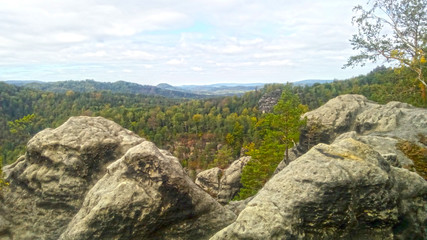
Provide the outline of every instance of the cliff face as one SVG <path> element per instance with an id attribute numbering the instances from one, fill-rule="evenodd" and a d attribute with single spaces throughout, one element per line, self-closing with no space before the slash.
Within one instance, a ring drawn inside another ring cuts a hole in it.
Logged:
<path id="1" fill-rule="evenodd" d="M 238 160 L 227 170 L 214 169 L 201 174 L 198 179 L 198 186 L 188 177 L 176 158 L 166 151 L 158 149 L 155 145 L 110 121 L 102 118 L 74 117 L 56 129 L 45 129 L 29 141 L 26 154 L 18 159 L 14 164 L 3 168 L 10 185 L 0 196 L 0 240 L 23 239 L 210 239 L 427 239 L 427 182 L 417 174 L 402 167 L 414 164 L 396 145 L 402 141 L 408 141 L 421 148 L 426 148 L 425 143 L 419 136 L 427 136 L 427 110 L 396 102 L 380 105 L 369 101 L 364 97 L 356 95 L 344 95 L 332 100 L 320 108 L 306 114 L 309 124 L 302 134 L 299 149 L 295 148 L 295 161 L 284 163 L 274 176 L 254 198 L 222 206 L 217 202 L 226 203 L 238 190 L 241 170 L 249 159 Z M 214 199 L 202 188 L 219 198 Z"/>

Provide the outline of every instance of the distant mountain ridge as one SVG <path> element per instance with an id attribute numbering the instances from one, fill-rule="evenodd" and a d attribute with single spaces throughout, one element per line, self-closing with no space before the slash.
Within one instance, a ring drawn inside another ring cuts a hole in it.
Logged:
<path id="1" fill-rule="evenodd" d="M 140 84 L 122 81 L 112 82 L 98 82 L 93 80 L 73 81 L 69 81 L 47 82 L 32 82 L 22 85 L 20 85 L 28 88 L 35 89 L 43 91 L 47 91 L 60 93 L 64 93 L 70 90 L 77 92 L 85 92 L 106 91 L 110 91 L 114 93 L 137 94 L 151 95 L 162 96 L 170 98 L 190 98 L 195 99 L 207 97 L 202 95 L 189 92 L 181 91 L 177 91 L 160 88 L 155 86 L 147 85 L 140 85 Z M 14 84 L 13 82 L 10 83 Z"/>
<path id="2" fill-rule="evenodd" d="M 8 84 L 25 87 L 33 89 L 60 93 L 64 93 L 70 90 L 76 92 L 112 91 L 112 93 L 139 94 L 161 96 L 171 98 L 187 98 L 196 99 L 220 96 L 242 95 L 246 92 L 255 90 L 263 87 L 267 83 L 219 83 L 207 85 L 187 85 L 175 86 L 165 83 L 161 83 L 156 86 L 148 85 L 143 85 L 136 83 L 123 81 L 111 82 L 101 82 L 90 80 L 74 81 L 74 80 L 51 82 L 45 82 L 34 80 L 19 81 L 18 80 L 3 81 Z M 304 80 L 302 81 L 293 82 L 294 85 L 305 85 L 310 86 L 316 83 L 328 83 L 333 81 L 331 80 Z"/>

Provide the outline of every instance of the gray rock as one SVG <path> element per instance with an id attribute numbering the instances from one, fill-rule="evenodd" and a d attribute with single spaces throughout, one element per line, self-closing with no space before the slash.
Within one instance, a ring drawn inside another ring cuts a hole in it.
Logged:
<path id="1" fill-rule="evenodd" d="M 224 205 L 225 208 L 231 211 L 236 214 L 237 217 L 241 212 L 253 198 L 254 197 L 250 197 L 248 198 L 243 200 L 237 201 L 231 201 L 227 203 L 229 204 Z"/>
<path id="2" fill-rule="evenodd" d="M 13 164 L 3 169 L 10 184 L 0 196 L 0 240 L 56 239 L 133 239 L 137 238 L 148 239 L 204 239 L 210 237 L 220 228 L 231 222 L 236 217 L 231 211 L 227 210 L 194 184 L 184 171 L 177 160 L 168 152 L 157 148 L 151 143 L 141 138 L 111 121 L 102 118 L 74 117 L 56 129 L 47 129 L 39 133 L 28 142 L 26 155 L 22 156 Z"/>
<path id="3" fill-rule="evenodd" d="M 247 157 L 242 157 L 232 163 L 224 172 L 222 177 L 220 181 L 220 189 L 218 195 L 218 202 L 225 204 L 232 200 L 240 190 L 242 186 L 240 182 L 242 171 L 244 167 L 250 161 L 251 157 L 245 156 Z"/>
<path id="4" fill-rule="evenodd" d="M 352 132 L 345 133 L 339 136 L 338 136 L 336 140 L 348 138 L 352 138 L 362 142 L 368 145 L 376 151 L 380 153 L 386 160 L 388 160 L 391 165 L 396 167 L 409 166 L 413 164 L 412 160 L 407 157 L 404 153 L 399 150 L 396 146 L 399 142 L 399 138 L 394 138 L 385 136 L 365 135 L 359 135 L 354 131 L 350 131 Z"/>
<path id="5" fill-rule="evenodd" d="M 240 181 L 242 170 L 251 158 L 247 156 L 234 161 L 227 169 L 223 170 L 217 167 L 200 172 L 197 176 L 195 183 L 208 193 L 213 197 L 217 199 L 219 203 L 223 204 L 227 204 L 231 200 L 232 200 L 239 191 L 242 186 Z"/>
<path id="6" fill-rule="evenodd" d="M 307 119 L 307 127 L 302 129 L 298 145 L 291 150 L 296 154 L 291 160 L 295 159 L 305 153 L 312 147 L 319 143 L 325 143 L 330 144 L 336 139 L 343 135 L 341 138 L 351 137 L 368 144 L 377 151 L 384 155 L 396 155 L 396 162 L 395 166 L 409 166 L 414 163 L 396 148 L 396 143 L 402 140 L 410 141 L 421 145 L 419 139 L 419 135 L 427 135 L 427 109 L 416 108 L 408 104 L 397 102 L 390 102 L 384 105 L 381 105 L 368 100 L 364 96 L 358 95 L 346 94 L 332 99 L 322 106 L 315 110 L 309 112 L 304 115 Z M 288 163 L 281 162 L 279 170 L 284 168 Z"/>
<path id="7" fill-rule="evenodd" d="M 378 105 L 372 106 L 358 115 L 355 124 L 355 129 L 358 134 L 365 135 L 377 135 L 403 139 L 413 142 L 419 142 L 418 134 L 427 135 L 427 109 L 417 108 L 405 103 L 395 102 L 390 102 L 385 105 Z"/>
<path id="8" fill-rule="evenodd" d="M 144 142 L 129 150 L 123 157 L 110 165 L 108 171 L 87 194 L 82 207 L 70 223 L 60 239 L 182 239 L 207 239 L 218 230 L 234 220 L 235 215 L 224 208 L 206 193 L 195 185 L 185 173 L 178 160 L 173 156 L 162 153 L 153 143 Z"/>
<path id="9" fill-rule="evenodd" d="M 14 164 L 7 166 L 3 169 L 10 186 L 6 189 L 0 202 L 0 210 L 4 219 L 12 223 L 13 227 L 8 227 L 0 220 L 0 229 L 7 228 L 0 233 L 0 238 L 4 236 L 22 240 L 29 239 L 57 239 L 68 223 L 81 206 L 84 197 L 87 192 L 105 172 L 106 165 L 124 154 L 128 149 L 145 140 L 130 131 L 123 128 L 111 121 L 102 118 L 78 117 L 73 117 L 56 129 L 47 129 L 40 132 L 28 142 L 26 155 L 19 158 Z"/>
<path id="10" fill-rule="evenodd" d="M 258 109 L 263 113 L 268 113 L 272 112 L 274 107 L 277 103 L 281 96 L 282 92 L 282 90 L 281 89 L 277 89 L 273 91 L 265 94 L 262 96 L 258 103 Z"/>
<path id="11" fill-rule="evenodd" d="M 291 163 L 269 181 L 239 215 L 236 221 L 213 236 L 211 240 L 226 239 L 403 239 L 426 239 L 425 224 L 427 220 L 427 212 L 424 208 L 427 204 L 427 182 L 419 176 L 405 169 L 392 167 L 382 156 L 367 145 L 353 139 L 349 138 L 336 141 L 332 145 L 320 144 L 314 147 L 304 155 Z"/>
<path id="12" fill-rule="evenodd" d="M 212 197 L 217 198 L 220 187 L 220 180 L 223 174 L 221 169 L 217 167 L 210 169 L 201 172 L 197 174 L 197 176 L 195 180 L 195 183 L 205 191 L 211 195 Z"/>
<path id="13" fill-rule="evenodd" d="M 306 148 L 316 145 L 318 143 L 331 143 L 339 135 L 343 133 L 354 129 L 355 122 L 358 114 L 367 108 L 378 104 L 368 101 L 366 97 L 359 95 L 346 94 L 348 95 L 342 95 L 330 100 L 325 104 L 317 109 L 306 113 L 302 116 L 308 119 L 307 120 L 308 129 L 306 131 L 312 127 L 314 127 L 315 135 L 310 137 L 310 132 L 303 132 L 300 143 L 302 145 L 311 145 Z"/>

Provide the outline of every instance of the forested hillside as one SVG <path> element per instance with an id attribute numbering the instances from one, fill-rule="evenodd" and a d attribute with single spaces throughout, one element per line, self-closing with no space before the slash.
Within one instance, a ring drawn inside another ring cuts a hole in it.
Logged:
<path id="1" fill-rule="evenodd" d="M 110 119 L 142 136 L 152 141 L 160 147 L 169 150 L 182 161 L 182 164 L 190 170 L 203 169 L 217 165 L 223 167 L 254 146 L 261 146 L 264 131 L 260 126 L 266 115 L 258 112 L 258 101 L 265 93 L 286 87 L 281 84 L 270 84 L 261 89 L 239 96 L 192 100 L 174 99 L 143 95 L 113 93 L 109 91 L 82 93 L 70 91 L 63 93 L 44 92 L 0 83 L 0 133 L 1 155 L 4 164 L 13 162 L 23 151 L 24 145 L 31 135 L 45 128 L 59 126 L 71 116 L 83 115 L 92 116 L 101 116 Z M 374 101 L 381 103 L 395 100 L 409 103 L 421 107 L 427 107 L 426 102 L 422 99 L 417 83 L 407 79 L 412 79 L 412 73 L 404 69 L 398 73 L 393 69 L 380 67 L 368 74 L 344 81 L 335 81 L 330 83 L 291 87 L 291 91 L 299 97 L 302 104 L 307 105 L 310 110 L 318 107 L 332 98 L 342 94 L 351 93 L 361 94 Z"/>
<path id="2" fill-rule="evenodd" d="M 99 82 L 92 80 L 87 80 L 83 81 L 70 81 L 48 82 L 34 82 L 23 85 L 28 88 L 44 91 L 60 93 L 65 93 L 69 91 L 84 93 L 88 92 L 105 91 L 109 91 L 113 93 L 130 94 L 140 94 L 147 95 L 160 96 L 172 98 L 206 98 L 206 96 L 185 91 L 176 89 L 166 89 L 159 87 L 148 85 L 142 85 L 123 81 L 113 82 Z"/>

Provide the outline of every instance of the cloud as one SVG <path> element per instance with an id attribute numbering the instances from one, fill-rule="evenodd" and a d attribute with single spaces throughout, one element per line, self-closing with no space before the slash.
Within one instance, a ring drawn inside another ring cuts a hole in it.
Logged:
<path id="1" fill-rule="evenodd" d="M 203 71 L 203 68 L 199 67 L 192 67 L 191 69 L 196 72 L 200 72 Z"/>
<path id="2" fill-rule="evenodd" d="M 61 80 L 90 78 L 112 81 L 120 79 L 137 82 L 152 83 L 164 82 L 186 84 L 189 79 L 195 83 L 222 81 L 264 82 L 271 81 L 278 82 L 298 80 L 306 78 L 344 78 L 371 70 L 366 68 L 343 71 L 341 67 L 353 52 L 348 41 L 355 29 L 351 25 L 352 7 L 358 4 L 364 4 L 364 0 L 347 0 L 314 1 L 310 0 L 290 1 L 267 0 L 263 1 L 233 0 L 190 0 L 178 2 L 169 0 L 150 1 L 128 0 L 119 2 L 111 0 L 88 0 L 83 2 L 71 0 L 24 0 L 3 2 L 0 11 L 0 80 L 17 79 Z"/>
<path id="3" fill-rule="evenodd" d="M 166 64 L 171 65 L 180 65 L 185 64 L 185 60 L 182 58 L 178 59 L 174 58 L 176 59 L 171 59 L 166 62 Z"/>
<path id="4" fill-rule="evenodd" d="M 294 65 L 290 60 L 284 59 L 286 60 L 276 60 L 260 62 L 260 66 L 292 66 Z"/>

